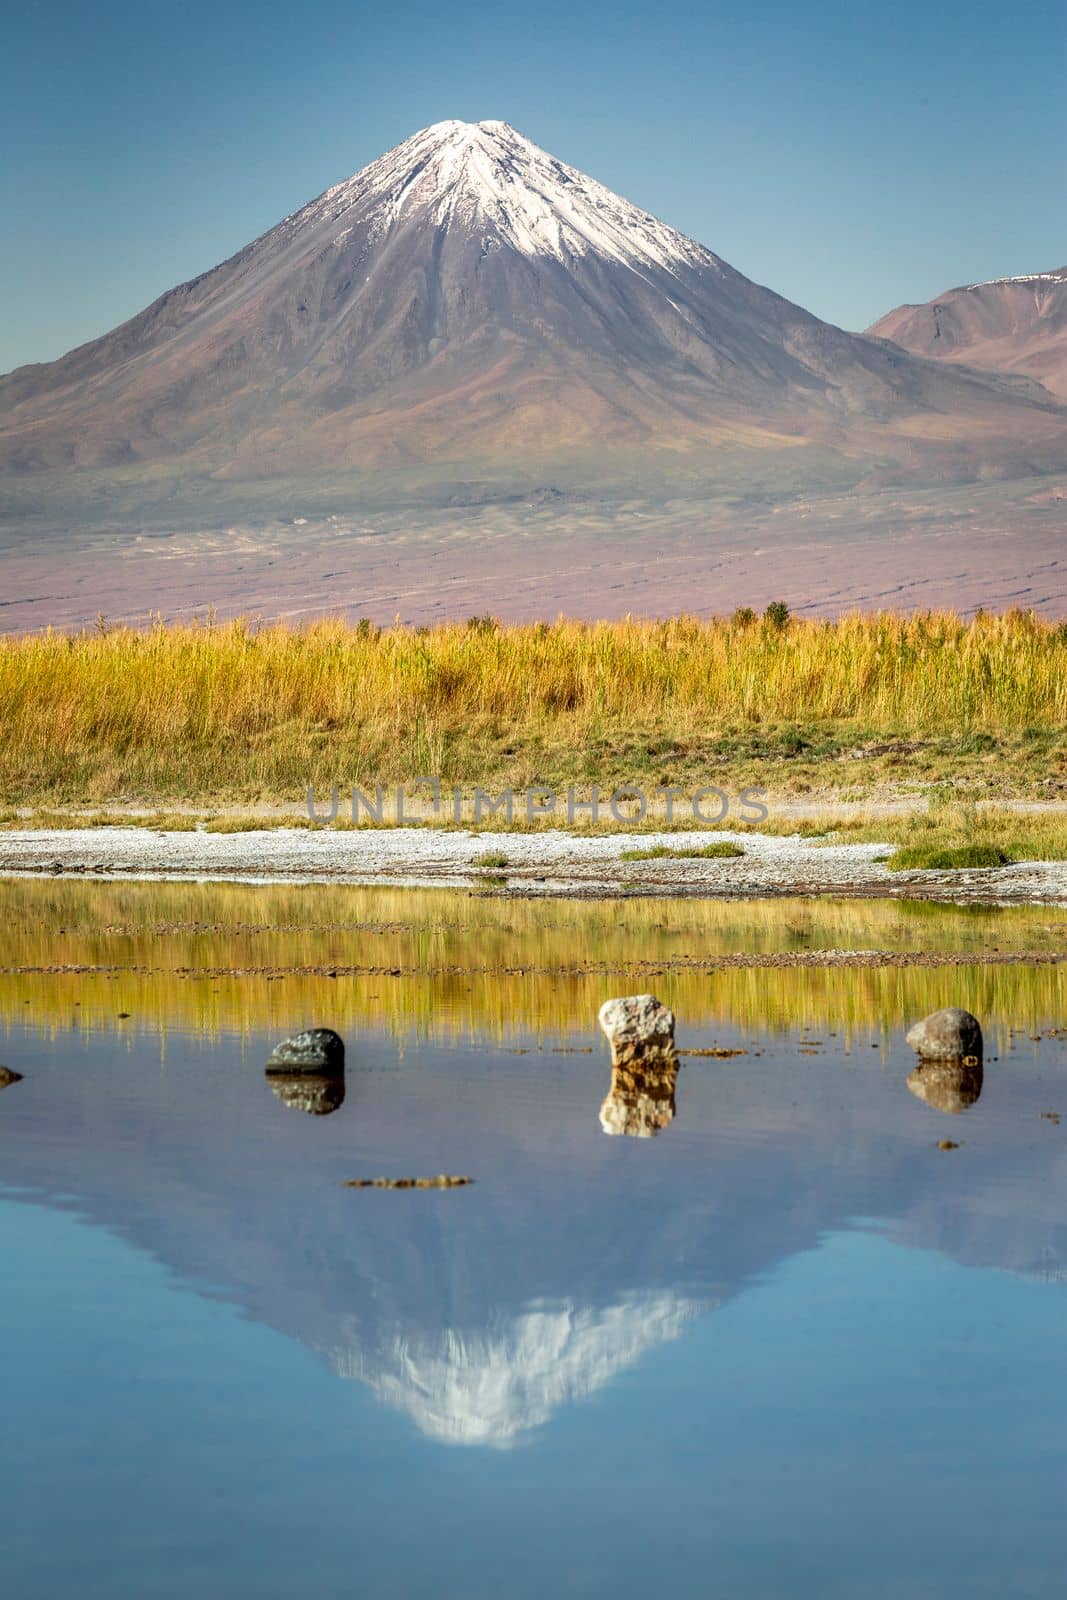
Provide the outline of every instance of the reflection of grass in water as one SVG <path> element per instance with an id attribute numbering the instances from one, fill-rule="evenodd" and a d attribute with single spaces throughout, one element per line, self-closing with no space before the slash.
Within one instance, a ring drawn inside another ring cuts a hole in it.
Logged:
<path id="1" fill-rule="evenodd" d="M 67 878 L 0 881 L 0 915 L 5 932 L 1 965 L 26 964 L 58 934 L 79 944 L 79 959 L 155 960 L 162 950 L 197 964 L 230 965 L 255 943 L 258 960 L 280 964 L 320 960 L 330 949 L 348 964 L 370 959 L 370 948 L 411 959 L 511 962 L 517 954 L 540 962 L 739 951 L 839 948 L 940 951 L 1067 947 L 1067 910 L 1049 906 L 952 906 L 923 901 L 794 898 L 742 900 L 648 898 L 640 901 L 472 899 L 463 891 L 333 885 L 89 882 Z"/>
<path id="2" fill-rule="evenodd" d="M 892 1029 L 943 1004 L 963 1004 L 980 1016 L 1027 1026 L 1062 1017 L 1065 981 L 1061 967 L 749 969 L 649 971 L 649 965 L 726 953 L 843 949 L 975 952 L 1058 949 L 1067 944 L 1067 914 L 1055 907 L 966 908 L 884 901 L 509 901 L 444 891 L 190 884 L 106 884 L 47 881 L 0 883 L 5 966 L 42 968 L 70 964 L 120 967 L 119 975 L 0 974 L 0 1020 L 62 1026 L 188 1027 L 209 1033 L 276 1031 L 313 1021 L 351 1030 L 372 1024 L 427 1036 L 487 1032 L 501 1037 L 514 1029 L 595 1032 L 596 1011 L 607 994 L 655 989 L 684 1023 L 782 1029 L 808 1024 L 851 1030 Z M 331 965 L 377 968 L 355 978 L 247 975 L 250 969 Z M 130 1024 L 115 1023 L 118 1011 L 133 1013 Z"/>
<path id="3" fill-rule="evenodd" d="M 296 975 L 273 981 L 262 978 L 185 978 L 173 973 L 123 974 L 115 978 L 70 975 L 0 976 L 0 1026 L 28 1023 L 51 1030 L 66 1028 L 167 1031 L 176 1027 L 204 1034 L 284 1034 L 309 1023 L 331 1025 L 344 1035 L 377 1026 L 403 1038 L 506 1037 L 520 1031 L 544 1038 L 577 1033 L 607 1052 L 596 1025 L 597 1010 L 607 995 L 654 988 L 687 1028 L 738 1027 L 747 1033 L 791 1032 L 804 1027 L 832 1030 L 845 1037 L 892 1033 L 945 1004 L 961 1004 L 982 1017 L 992 1047 L 1008 1025 L 1029 1030 L 1063 1016 L 1064 979 L 1058 966 L 1005 966 L 949 969 L 731 969 L 713 973 L 671 972 L 650 980 L 646 974 L 560 978 L 541 974 L 331 979 Z M 120 1010 L 131 1013 L 129 1022 L 116 1021 Z"/>

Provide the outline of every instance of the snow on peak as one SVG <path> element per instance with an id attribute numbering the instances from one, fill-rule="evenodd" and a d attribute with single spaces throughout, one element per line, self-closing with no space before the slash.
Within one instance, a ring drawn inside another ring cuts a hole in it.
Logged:
<path id="1" fill-rule="evenodd" d="M 307 207 L 289 221 L 337 219 L 354 208 L 371 208 L 383 233 L 420 209 L 437 225 L 459 224 L 480 231 L 528 255 L 553 257 L 566 263 L 588 254 L 600 254 L 630 266 L 655 265 L 673 272 L 679 265 L 720 266 L 712 253 L 590 178 L 545 152 L 502 120 L 473 123 L 448 119 L 421 130 Z"/>
<path id="2" fill-rule="evenodd" d="M 1057 271 L 1042 272 L 997 278 L 967 285 L 965 287 L 966 293 L 987 287 L 1021 284 L 1022 285 L 1048 283 L 1060 284 L 1067 283 L 1067 268 Z"/>

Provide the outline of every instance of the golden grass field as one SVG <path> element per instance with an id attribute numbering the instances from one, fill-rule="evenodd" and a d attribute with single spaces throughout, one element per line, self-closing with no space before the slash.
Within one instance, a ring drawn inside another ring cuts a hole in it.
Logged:
<path id="1" fill-rule="evenodd" d="M 145 802 L 151 806 L 301 802 L 308 785 L 395 784 L 428 772 L 456 785 L 762 784 L 773 793 L 839 792 L 854 800 L 889 784 L 922 792 L 946 782 L 980 798 L 1067 795 L 1067 628 L 1018 612 L 964 621 L 951 614 L 857 615 L 833 621 L 734 619 L 498 626 L 489 617 L 426 629 L 319 621 L 297 628 L 240 621 L 112 628 L 0 638 L 0 800 L 9 807 Z"/>

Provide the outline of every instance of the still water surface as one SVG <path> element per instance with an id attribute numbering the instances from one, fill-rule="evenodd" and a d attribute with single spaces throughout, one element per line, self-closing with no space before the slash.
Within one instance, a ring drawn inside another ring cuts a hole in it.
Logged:
<path id="1" fill-rule="evenodd" d="M 0 1061 L 25 1077 L 0 1092 L 0 1465 L 6 1510 L 0 1582 L 17 1597 L 515 1597 L 1052 1596 L 1062 1592 L 1067 1300 L 1067 1032 L 1061 966 L 696 969 L 714 953 L 836 948 L 1053 952 L 1065 944 L 1062 913 L 780 903 L 772 907 L 518 905 L 449 895 L 6 884 L 7 970 L 0 977 Z M 652 985 L 678 1008 L 680 1048 L 744 1053 L 683 1056 L 666 1125 L 656 1138 L 609 1137 L 612 1074 L 594 1014 L 605 995 Z M 981 1012 L 988 1043 L 983 1075 L 957 1083 L 919 1079 L 901 1034 L 916 1015 L 957 1000 Z M 263 1075 L 273 1041 L 310 1021 L 340 1027 L 347 1044 L 345 1083 L 305 1097 Z M 347 1178 L 469 1173 L 475 1184 L 448 1192 L 348 1190 Z M 334 960 L 375 970 L 329 979 L 316 970 Z"/>

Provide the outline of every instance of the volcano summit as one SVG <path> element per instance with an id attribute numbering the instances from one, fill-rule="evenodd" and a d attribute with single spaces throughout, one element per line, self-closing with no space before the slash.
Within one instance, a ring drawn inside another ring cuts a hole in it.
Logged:
<path id="1" fill-rule="evenodd" d="M 447 122 L 425 129 L 292 215 L 220 266 L 166 294 L 128 323 L 51 364 L 24 367 L 0 379 L 0 458 L 7 513 L 76 524 L 88 507 L 117 523 L 216 526 L 295 498 L 319 510 L 504 499 L 550 485 L 553 493 L 625 492 L 656 495 L 846 489 L 855 483 L 945 483 L 1046 471 L 1063 463 L 1067 410 L 1037 382 L 927 361 L 883 340 L 845 333 L 752 282 L 705 248 L 543 151 L 503 122 Z"/>

